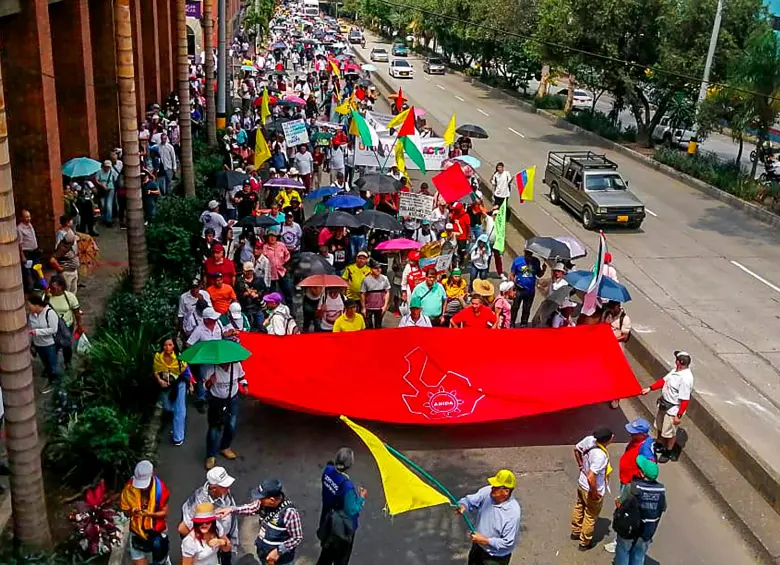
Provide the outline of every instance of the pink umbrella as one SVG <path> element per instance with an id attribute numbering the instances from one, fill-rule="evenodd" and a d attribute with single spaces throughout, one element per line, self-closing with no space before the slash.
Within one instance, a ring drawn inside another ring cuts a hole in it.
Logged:
<path id="1" fill-rule="evenodd" d="M 297 96 L 291 95 L 285 95 L 284 99 L 294 104 L 304 106 L 306 105 L 306 101 L 301 98 Z"/>
<path id="2" fill-rule="evenodd" d="M 425 115 L 426 115 L 426 110 L 425 110 L 421 108 L 415 107 L 414 110 L 415 117 L 421 117 Z"/>
<path id="3" fill-rule="evenodd" d="M 381 251 L 393 251 L 416 250 L 421 249 L 421 244 L 416 241 L 404 238 L 398 238 L 385 241 L 376 246 L 376 250 Z"/>

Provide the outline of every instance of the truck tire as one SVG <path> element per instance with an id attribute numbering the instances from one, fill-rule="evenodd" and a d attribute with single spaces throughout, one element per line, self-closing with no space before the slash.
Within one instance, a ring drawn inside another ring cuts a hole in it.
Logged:
<path id="1" fill-rule="evenodd" d="M 592 230 L 595 226 L 594 220 L 594 216 L 592 210 L 587 206 L 583 208 L 582 217 L 581 221 L 584 228 L 588 230 Z"/>
<path id="2" fill-rule="evenodd" d="M 553 182 L 550 186 L 550 190 L 549 195 L 551 203 L 555 205 L 560 205 L 560 201 L 559 188 L 557 183 Z"/>

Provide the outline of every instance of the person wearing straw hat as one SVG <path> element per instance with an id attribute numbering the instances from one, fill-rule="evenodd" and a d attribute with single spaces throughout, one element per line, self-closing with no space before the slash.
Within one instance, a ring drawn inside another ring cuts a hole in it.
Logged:
<path id="1" fill-rule="evenodd" d="M 497 472 L 495 476 L 488 478 L 488 486 L 483 487 L 476 492 L 459 499 L 457 512 L 461 514 L 476 511 L 477 517 L 476 532 L 471 534 L 472 546 L 468 556 L 468 565 L 508 565 L 519 536 L 520 522 L 522 513 L 520 503 L 512 496 L 517 483 L 515 476 L 510 470 L 502 469 Z"/>
<path id="2" fill-rule="evenodd" d="M 209 502 L 198 503 L 192 518 L 193 528 L 182 540 L 181 545 L 182 565 L 217 565 L 219 561 L 219 553 L 230 553 L 232 545 L 219 524 L 213 503 Z"/>
<path id="3" fill-rule="evenodd" d="M 485 279 L 476 279 L 473 283 L 473 292 L 483 297 L 483 303 L 487 305 L 492 303 L 495 292 L 495 288 L 493 284 L 489 281 Z"/>

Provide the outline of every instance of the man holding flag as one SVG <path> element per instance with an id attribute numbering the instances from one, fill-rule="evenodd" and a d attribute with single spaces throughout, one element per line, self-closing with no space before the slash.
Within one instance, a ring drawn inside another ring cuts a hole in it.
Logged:
<path id="1" fill-rule="evenodd" d="M 516 485 L 516 478 L 510 470 L 502 469 L 495 476 L 488 478 L 488 485 L 471 494 L 461 498 L 458 502 L 457 512 L 461 514 L 472 511 L 478 511 L 476 532 L 471 533 L 472 547 L 468 556 L 468 565 L 508 565 L 518 537 L 521 515 L 520 503 L 512 496 Z"/>

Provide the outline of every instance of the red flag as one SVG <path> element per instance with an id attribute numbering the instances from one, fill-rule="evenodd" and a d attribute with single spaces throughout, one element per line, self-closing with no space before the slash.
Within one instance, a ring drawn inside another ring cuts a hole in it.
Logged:
<path id="1" fill-rule="evenodd" d="M 456 201 L 472 192 L 472 187 L 466 175 L 462 171 L 460 166 L 455 165 L 448 168 L 434 176 L 431 180 L 438 191 L 447 203 Z"/>
<path id="2" fill-rule="evenodd" d="M 286 336 L 273 336 L 257 333 L 242 333 L 241 342 L 253 354 L 243 363 L 251 394 L 265 403 L 310 413 L 406 424 L 441 425 L 497 421 L 568 409 L 637 395 L 642 390 L 608 324 L 556 329 L 526 329 L 522 331 L 522 347 L 518 349 L 517 332 L 483 329 L 409 328 L 349 333 L 315 333 Z M 371 386 L 367 388 L 365 372 L 344 370 L 344 359 L 352 359 L 359 350 L 365 359 L 382 359 L 371 367 Z M 452 351 L 468 351 L 475 343 L 489 343 L 503 355 L 452 355 Z M 293 371 L 288 360 L 299 358 L 302 351 L 327 351 L 328 355 L 318 356 L 316 364 L 298 364 Z M 524 351 L 533 351 L 536 355 L 528 356 Z"/>
<path id="3" fill-rule="evenodd" d="M 404 121 L 401 125 L 398 131 L 397 136 L 399 138 L 407 136 L 414 136 L 416 132 L 415 123 L 414 107 L 411 107 Z"/>
<path id="4" fill-rule="evenodd" d="M 399 113 L 403 108 L 403 105 L 406 100 L 403 96 L 402 89 L 400 86 L 399 89 L 397 97 L 395 103 L 396 109 Z"/>

